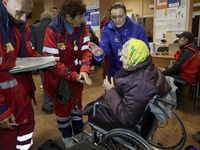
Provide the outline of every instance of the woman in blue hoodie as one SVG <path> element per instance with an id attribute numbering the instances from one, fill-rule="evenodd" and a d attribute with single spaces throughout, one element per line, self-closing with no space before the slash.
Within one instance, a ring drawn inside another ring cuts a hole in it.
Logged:
<path id="1" fill-rule="evenodd" d="M 89 45 L 91 50 L 95 56 L 94 57 L 97 61 L 101 61 L 105 58 L 104 57 L 109 55 L 108 76 L 109 80 L 113 76 L 115 72 L 120 70 L 121 68 L 122 63 L 120 60 L 122 48 L 122 45 L 131 38 L 139 39 L 145 42 L 148 48 L 149 48 L 149 44 L 147 35 L 143 26 L 138 23 L 133 21 L 127 16 L 126 12 L 126 8 L 122 3 L 118 2 L 114 4 L 113 4 L 110 9 L 111 17 L 111 21 L 106 23 L 105 23 L 104 27 L 101 31 L 102 40 L 100 43 L 99 47 L 95 44 L 91 42 Z"/>

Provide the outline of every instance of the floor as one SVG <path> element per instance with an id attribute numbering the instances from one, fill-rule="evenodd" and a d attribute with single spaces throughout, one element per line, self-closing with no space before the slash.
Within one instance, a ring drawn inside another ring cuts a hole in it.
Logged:
<path id="1" fill-rule="evenodd" d="M 37 150 L 43 143 L 49 139 L 61 141 L 61 134 L 58 130 L 57 126 L 56 117 L 54 111 L 53 113 L 48 115 L 42 111 L 41 110 L 42 103 L 43 99 L 43 89 L 39 88 L 41 84 L 40 75 L 34 74 L 33 76 L 36 87 L 36 95 L 37 105 L 33 104 L 35 115 L 35 128 L 33 138 L 34 139 L 33 150 Z M 186 105 L 177 107 L 175 111 L 181 119 L 186 129 L 187 135 L 187 140 L 185 146 L 182 148 L 184 149 L 189 145 L 193 145 L 197 147 L 198 148 L 200 148 L 200 145 L 192 138 L 192 134 L 194 134 L 198 131 L 200 131 L 200 101 L 198 97 L 197 103 L 196 112 L 192 112 L 192 106 L 193 102 L 189 99 L 191 99 L 189 96 L 188 100 L 185 100 L 185 104 Z M 102 86 L 103 81 L 102 78 L 102 70 L 103 70 L 102 66 L 96 66 L 95 70 L 91 72 L 91 78 L 93 82 L 92 86 L 85 85 L 83 92 L 83 106 L 84 106 L 88 103 L 96 99 L 104 93 L 104 90 Z M 84 122 L 88 119 L 85 117 L 82 118 Z"/>

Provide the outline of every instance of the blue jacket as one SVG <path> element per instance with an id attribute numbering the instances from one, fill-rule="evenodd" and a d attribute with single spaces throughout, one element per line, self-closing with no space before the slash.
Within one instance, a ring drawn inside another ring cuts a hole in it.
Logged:
<path id="1" fill-rule="evenodd" d="M 98 57 L 94 56 L 94 58 L 98 61 L 102 61 L 106 55 L 107 55 L 111 56 L 109 57 L 108 76 L 110 80 L 110 77 L 113 77 L 115 72 L 120 70 L 122 65 L 122 62 L 119 60 L 121 56 L 120 54 L 118 55 L 121 51 L 122 49 L 122 45 L 121 43 L 116 36 L 117 35 L 122 42 L 123 44 L 129 40 L 130 38 L 134 38 L 139 39 L 145 42 L 150 50 L 148 38 L 146 34 L 146 32 L 142 25 L 139 24 L 139 23 L 132 21 L 127 15 L 127 21 L 123 29 L 120 29 L 115 26 L 113 22 L 114 21 L 107 22 L 101 32 L 101 36 L 102 42 L 101 40 L 99 48 L 103 49 L 104 53 L 101 57 Z"/>

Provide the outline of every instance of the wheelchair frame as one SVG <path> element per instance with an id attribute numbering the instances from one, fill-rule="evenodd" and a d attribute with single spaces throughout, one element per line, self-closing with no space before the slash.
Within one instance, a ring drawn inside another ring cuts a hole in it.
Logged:
<path id="1" fill-rule="evenodd" d="M 140 122 L 135 126 L 138 131 L 139 132 L 133 133 L 136 131 L 132 129 L 134 128 L 128 129 L 115 129 L 108 131 L 99 126 L 94 123 L 87 122 L 84 124 L 83 131 L 81 137 L 81 139 L 83 139 L 86 133 L 88 135 L 92 138 L 92 143 L 94 143 L 100 145 L 105 146 L 106 141 L 112 141 L 110 140 L 105 140 L 109 137 L 113 140 L 112 136 L 113 134 L 116 138 L 116 135 L 120 135 L 119 131 L 124 134 L 129 132 L 129 134 L 125 136 L 129 136 L 132 140 L 133 141 L 125 144 L 123 142 L 124 148 L 125 146 L 127 150 L 127 145 L 129 145 L 128 149 L 138 149 L 142 148 L 143 149 L 144 147 L 149 150 L 153 149 L 152 146 L 157 148 L 164 149 L 170 149 L 177 150 L 181 149 L 184 145 L 186 141 L 186 133 L 185 128 L 182 122 L 179 117 L 174 113 L 176 112 L 172 112 L 172 119 L 165 121 L 164 126 L 161 125 L 155 117 L 155 119 L 152 124 L 152 126 L 150 130 L 146 135 L 146 137 L 142 135 L 141 126 L 142 116 Z M 95 119 L 96 115 L 96 111 L 98 106 L 111 110 L 111 108 L 107 105 L 103 103 L 97 102 L 96 102 L 93 107 L 93 116 Z M 156 98 L 155 102 L 157 103 L 161 102 L 168 105 L 175 107 L 174 103 L 164 99 L 158 98 Z M 86 126 L 88 125 L 92 128 L 92 133 L 86 131 Z M 164 136 L 166 135 L 159 135 L 157 138 L 157 133 L 160 133 L 165 132 L 162 134 L 167 134 L 165 138 Z M 170 121 L 172 121 L 172 125 L 171 127 Z M 123 135 L 119 138 L 123 139 Z M 172 140 L 172 144 L 168 142 Z M 174 136 L 177 140 L 173 139 Z M 166 139 L 169 137 L 170 135 L 170 139 Z M 119 142 L 115 140 L 115 142 L 113 143 Z M 130 145 L 134 147 L 130 148 Z M 136 144 L 139 143 L 141 144 Z"/>

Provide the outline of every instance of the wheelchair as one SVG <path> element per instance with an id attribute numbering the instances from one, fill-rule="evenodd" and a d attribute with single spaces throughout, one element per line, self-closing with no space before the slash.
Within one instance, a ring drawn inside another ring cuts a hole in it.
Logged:
<path id="1" fill-rule="evenodd" d="M 151 103 L 161 111 L 159 115 L 152 111 L 150 103 L 148 105 L 143 115 L 140 120 L 135 127 L 129 128 L 125 127 L 123 124 L 117 123 L 108 123 L 103 121 L 98 118 L 96 113 L 98 108 L 112 110 L 109 106 L 104 103 L 96 102 L 93 107 L 93 118 L 92 122 L 87 122 L 84 124 L 83 131 L 81 137 L 81 141 L 86 135 L 91 137 L 91 142 L 95 144 L 103 147 L 110 150 L 115 149 L 124 150 L 122 149 L 139 150 L 141 149 L 152 150 L 155 148 L 161 149 L 176 150 L 180 150 L 184 145 L 186 141 L 186 131 L 184 126 L 182 122 L 178 116 L 174 111 L 176 106 L 176 102 L 170 101 L 166 99 L 155 97 Z M 158 116 L 161 114 L 161 116 L 165 116 L 164 120 L 161 124 Z M 160 106 L 168 107 L 171 112 L 166 113 L 168 112 Z M 88 132 L 86 129 L 86 125 L 90 127 L 92 132 Z"/>

